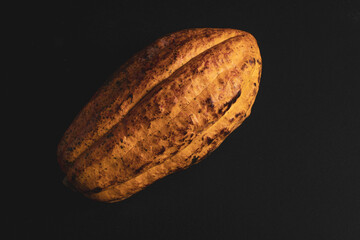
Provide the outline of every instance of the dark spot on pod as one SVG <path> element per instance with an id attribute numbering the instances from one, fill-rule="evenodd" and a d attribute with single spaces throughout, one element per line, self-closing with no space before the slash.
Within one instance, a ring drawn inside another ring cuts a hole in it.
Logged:
<path id="1" fill-rule="evenodd" d="M 235 117 L 238 117 L 242 115 L 242 113 L 237 113 L 236 112 Z"/>
<path id="2" fill-rule="evenodd" d="M 245 70 L 243 69 L 247 68 L 247 64 L 246 63 L 242 65 L 241 70 Z"/>
<path id="3" fill-rule="evenodd" d="M 172 140 L 174 139 L 172 138 L 170 139 L 169 137 L 170 140 L 168 142 L 168 147 L 170 147 L 174 146 L 174 144 Z"/>
<path id="4" fill-rule="evenodd" d="M 209 144 L 211 144 L 212 143 L 214 139 L 213 139 L 209 137 L 206 138 L 206 143 Z"/>
<path id="5" fill-rule="evenodd" d="M 229 134 L 231 132 L 226 128 L 225 128 L 221 130 L 220 133 L 221 135 L 225 136 Z"/>
<path id="6" fill-rule="evenodd" d="M 220 84 L 224 84 L 225 83 L 224 79 L 220 78 L 219 81 Z"/>
<path id="7" fill-rule="evenodd" d="M 262 64 L 259 59 L 257 59 L 257 62 L 260 66 Z"/>
<path id="8" fill-rule="evenodd" d="M 116 180 L 112 180 L 108 182 L 110 183 L 109 184 L 110 186 L 116 184 L 118 182 Z"/>
<path id="9" fill-rule="evenodd" d="M 212 114 L 213 118 L 216 118 L 214 119 L 218 118 L 218 116 L 214 111 Z"/>
<path id="10" fill-rule="evenodd" d="M 241 90 L 239 90 L 239 92 L 228 102 L 223 105 L 223 107 L 218 110 L 219 115 L 220 114 L 224 112 L 230 108 L 236 101 L 240 96 L 241 94 Z"/>
<path id="11" fill-rule="evenodd" d="M 88 192 L 93 193 L 98 193 L 102 191 L 103 189 L 101 187 L 97 187 Z"/>
<path id="12" fill-rule="evenodd" d="M 187 134 L 187 130 L 184 128 L 182 128 L 178 130 L 181 135 L 186 135 Z"/>
<path id="13" fill-rule="evenodd" d="M 186 139 L 187 139 L 187 137 L 185 134 L 183 137 L 179 139 L 179 142 L 183 143 L 180 145 L 183 145 L 184 144 Z"/>
<path id="14" fill-rule="evenodd" d="M 175 155 L 178 151 L 179 150 L 175 150 L 175 151 L 170 153 L 170 157 L 171 156 Z"/>
<path id="15" fill-rule="evenodd" d="M 196 163 L 197 162 L 199 158 L 196 156 L 194 156 L 191 161 L 191 163 L 192 165 Z"/>
<path id="16" fill-rule="evenodd" d="M 234 118 L 229 119 L 230 122 L 233 122 L 234 120 Z"/>
<path id="17" fill-rule="evenodd" d="M 144 168 L 150 164 L 150 162 L 148 162 L 144 164 L 134 171 L 135 174 L 137 174 L 141 172 Z"/>
<path id="18" fill-rule="evenodd" d="M 165 149 L 165 148 L 166 147 L 162 146 L 159 151 L 156 152 L 156 155 L 160 155 L 160 154 L 164 153 Z"/>
<path id="19" fill-rule="evenodd" d="M 211 108 L 214 108 L 214 104 L 211 98 L 210 97 L 206 99 L 205 102 L 207 105 L 208 106 Z"/>
<path id="20" fill-rule="evenodd" d="M 253 58 L 248 61 L 250 64 L 254 64 L 255 62 L 255 58 Z"/>
<path id="21" fill-rule="evenodd" d="M 258 84 L 254 83 L 254 87 L 255 86 Z"/>

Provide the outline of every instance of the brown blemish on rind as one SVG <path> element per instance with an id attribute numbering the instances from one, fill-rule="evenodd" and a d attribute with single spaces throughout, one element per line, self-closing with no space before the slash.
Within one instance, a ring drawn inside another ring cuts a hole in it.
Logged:
<path id="1" fill-rule="evenodd" d="M 165 152 L 165 147 L 163 146 L 161 146 L 160 151 L 159 149 L 156 153 L 156 155 L 160 155 Z"/>
<path id="2" fill-rule="evenodd" d="M 219 115 L 220 114 L 223 113 L 229 109 L 236 101 L 241 95 L 241 90 L 239 90 L 237 94 L 229 101 L 223 105 L 223 107 L 218 110 Z"/>
<path id="3" fill-rule="evenodd" d="M 236 118 L 242 115 L 244 113 L 239 112 L 241 113 L 236 113 L 235 116 Z"/>
<path id="4" fill-rule="evenodd" d="M 150 162 L 146 162 L 148 163 L 145 163 L 139 167 L 139 168 L 134 171 L 135 174 L 137 174 L 141 172 L 144 168 L 150 164 L 152 163 Z"/>
<path id="5" fill-rule="evenodd" d="M 243 69 L 243 71 L 248 67 L 246 63 L 244 63 L 241 68 L 242 71 Z"/>
<path id="6" fill-rule="evenodd" d="M 220 133 L 221 135 L 226 136 L 230 133 L 229 129 L 225 128 L 221 130 Z"/>
<path id="7" fill-rule="evenodd" d="M 208 107 L 210 108 L 214 108 L 214 104 L 212 98 L 207 98 L 205 102 Z"/>
<path id="8" fill-rule="evenodd" d="M 99 187 L 97 187 L 87 192 L 88 193 L 100 193 L 103 189 Z"/>
<path id="9" fill-rule="evenodd" d="M 211 144 L 212 143 L 214 139 L 213 139 L 209 137 L 206 138 L 206 143 L 209 144 Z"/>

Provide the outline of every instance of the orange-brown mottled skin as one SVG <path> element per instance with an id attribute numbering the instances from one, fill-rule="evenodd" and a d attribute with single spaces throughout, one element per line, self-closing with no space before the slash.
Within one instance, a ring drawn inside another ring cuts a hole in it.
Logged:
<path id="1" fill-rule="evenodd" d="M 66 175 L 67 182 L 86 196 L 99 201 L 114 202 L 127 198 L 157 180 L 176 171 L 184 169 L 201 160 L 219 146 L 231 132 L 239 126 L 249 114 L 258 91 L 261 72 L 261 55 L 255 39 L 251 34 L 239 30 L 206 28 L 182 30 L 159 39 L 133 57 L 114 74 L 111 80 L 100 89 L 78 115 L 65 134 L 58 147 L 58 161 Z"/>

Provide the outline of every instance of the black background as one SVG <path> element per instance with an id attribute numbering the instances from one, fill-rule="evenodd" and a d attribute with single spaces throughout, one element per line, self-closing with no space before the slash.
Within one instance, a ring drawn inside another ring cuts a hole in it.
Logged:
<path id="1" fill-rule="evenodd" d="M 2 161 L 12 166 L 3 168 L 5 178 L 3 196 L 8 202 L 5 206 L 11 213 L 6 219 L 13 239 L 32 239 L 44 236 L 53 239 L 360 239 L 360 112 L 359 103 L 360 5 L 358 0 L 310 2 L 209 1 L 142 2 L 136 1 L 92 1 L 80 2 L 66 1 L 32 2 L 25 5 L 16 2 L 9 9 L 5 22 L 9 44 L 4 46 L 9 53 L 5 71 L 4 106 L 6 114 L 4 128 L 7 141 L 6 150 L 11 153 Z M 185 171 L 166 177 L 123 202 L 108 204 L 92 201 L 62 186 L 63 174 L 57 165 L 56 148 L 60 138 L 75 116 L 112 72 L 136 52 L 164 34 L 195 27 L 226 27 L 248 31 L 256 37 L 263 57 L 263 70 L 259 93 L 250 117 L 207 159 Z"/>

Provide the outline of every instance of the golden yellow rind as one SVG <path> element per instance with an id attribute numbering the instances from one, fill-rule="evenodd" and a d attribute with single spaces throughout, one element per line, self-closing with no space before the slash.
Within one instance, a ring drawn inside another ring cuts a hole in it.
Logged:
<path id="1" fill-rule="evenodd" d="M 68 130 L 59 146 L 59 163 L 67 174 L 67 181 L 86 196 L 92 199 L 105 202 L 114 202 L 124 200 L 152 183 L 176 171 L 183 170 L 200 161 L 219 146 L 229 134 L 233 131 L 249 116 L 259 88 L 262 64 L 260 52 L 255 39 L 251 34 L 242 31 L 229 29 L 196 29 L 177 32 L 160 39 L 135 56 L 113 76 L 120 76 L 124 69 L 132 69 L 135 85 L 129 85 L 130 79 L 120 80 L 116 77 L 100 90 L 78 116 Z M 144 51 L 153 53 L 152 58 L 160 58 L 160 62 L 170 64 L 171 71 L 162 71 L 163 67 L 155 66 L 149 70 L 147 77 L 139 78 L 139 63 L 144 60 Z M 175 56 L 168 40 L 176 41 L 174 35 L 183 40 L 183 46 L 177 46 Z M 162 44 L 163 51 L 154 52 L 154 45 L 166 42 L 161 39 L 168 39 L 167 44 Z M 93 116 L 102 116 L 112 116 L 107 118 L 98 117 L 88 125 L 85 124 Z M 99 105 L 103 111 L 95 115 Z M 122 86 L 121 90 L 112 90 L 116 86 Z M 134 91 L 129 100 L 129 89 Z"/>

